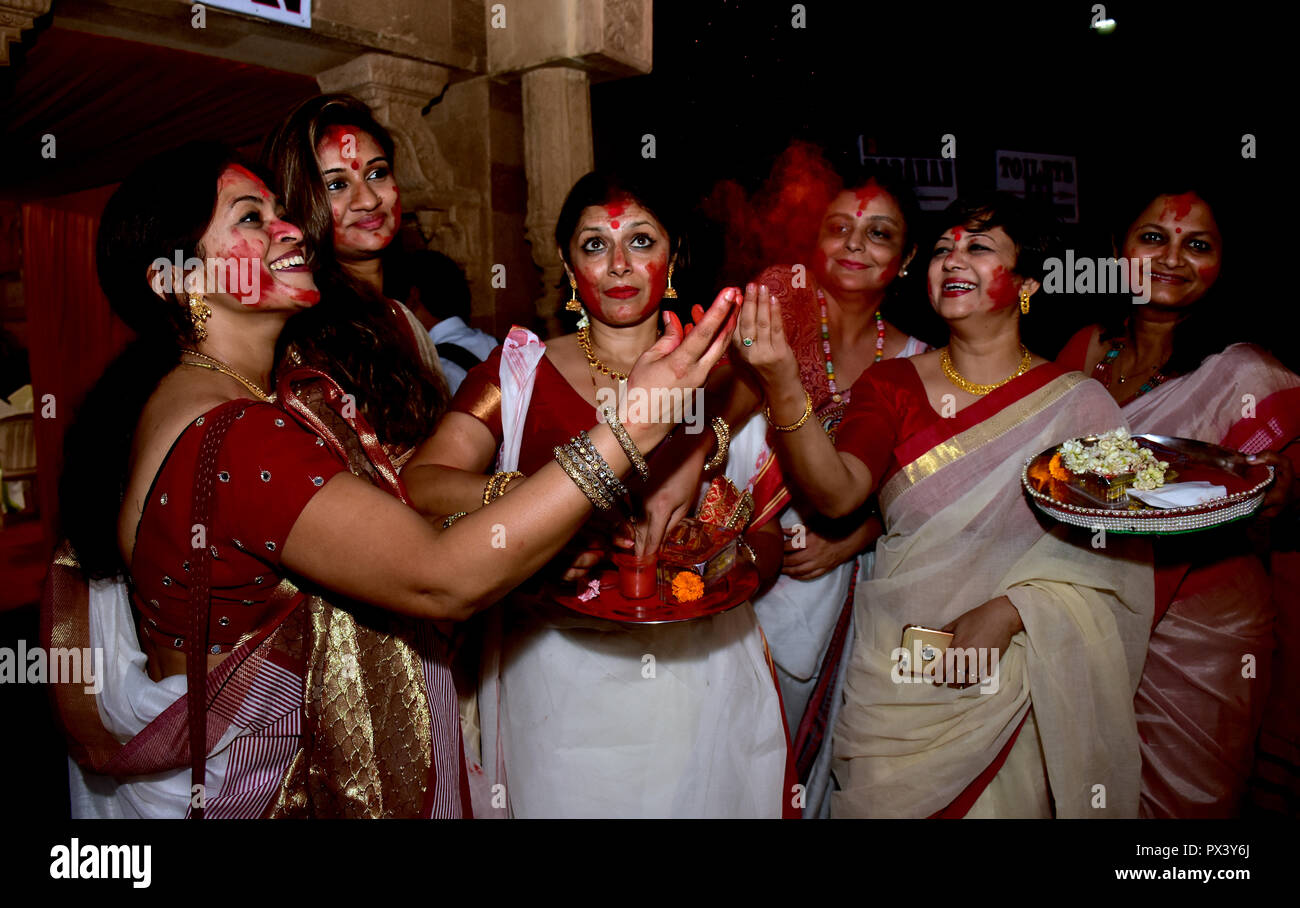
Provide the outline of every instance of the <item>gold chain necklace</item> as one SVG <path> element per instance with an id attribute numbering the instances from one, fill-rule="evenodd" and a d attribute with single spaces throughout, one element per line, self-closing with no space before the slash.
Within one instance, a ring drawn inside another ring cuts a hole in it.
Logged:
<path id="1" fill-rule="evenodd" d="M 577 333 L 577 341 L 580 348 L 584 353 L 591 368 L 598 369 L 601 373 L 612 377 L 618 382 L 626 382 L 628 378 L 627 374 L 610 368 L 597 358 L 594 352 L 589 333 L 589 326 L 582 326 Z"/>
<path id="2" fill-rule="evenodd" d="M 1014 373 L 1003 380 L 990 384 L 980 384 L 974 383 L 961 376 L 953 364 L 947 346 L 941 352 L 940 363 L 943 374 L 953 385 L 973 395 L 985 395 L 1029 371 L 1032 363 L 1032 356 L 1029 350 L 1021 343 L 1022 357 L 1018 367 Z"/>
<path id="3" fill-rule="evenodd" d="M 207 362 L 190 362 L 182 360 L 180 365 L 202 368 L 223 374 L 235 379 L 264 402 L 273 403 L 275 399 L 274 394 L 269 395 L 255 383 L 239 373 L 224 362 L 216 358 L 192 349 L 181 349 L 182 353 L 201 358 Z"/>

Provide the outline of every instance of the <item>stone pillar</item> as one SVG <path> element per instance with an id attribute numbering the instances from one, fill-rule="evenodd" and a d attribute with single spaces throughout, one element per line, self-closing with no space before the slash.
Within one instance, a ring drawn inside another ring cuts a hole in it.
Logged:
<path id="1" fill-rule="evenodd" d="M 21 33 L 34 27 L 35 19 L 50 12 L 52 0 L 0 0 L 0 66 L 8 66 L 10 61 L 9 45 L 21 43 Z"/>
<path id="2" fill-rule="evenodd" d="M 587 73 L 559 66 L 526 71 L 522 77 L 525 161 L 528 190 L 526 229 L 534 260 L 542 270 L 542 292 L 536 303 L 537 315 L 545 321 L 548 334 L 559 332 L 557 288 L 563 275 L 563 263 L 555 244 L 554 229 L 564 199 L 574 182 L 594 167 L 592 142 L 589 83 Z"/>
<path id="3" fill-rule="evenodd" d="M 491 190 L 486 144 L 487 94 L 474 80 L 448 88 L 451 70 L 440 66 L 382 54 L 365 54 L 343 65 L 318 74 L 317 81 L 323 92 L 347 92 L 366 102 L 392 134 L 397 148 L 396 172 L 405 220 L 417 223 L 424 245 L 447 255 L 463 267 L 469 282 L 475 311 L 491 311 L 488 252 L 492 243 L 485 213 Z M 421 111 L 445 90 L 456 95 L 450 106 L 461 108 L 449 123 L 440 103 L 427 118 Z"/>
<path id="4" fill-rule="evenodd" d="M 563 272 L 554 239 L 554 225 L 565 196 L 576 179 L 593 168 L 590 102 L 590 82 L 649 73 L 652 59 L 652 0 L 531 0 L 526 4 L 496 4 L 484 0 L 488 75 L 521 80 L 526 173 L 528 185 L 526 228 L 533 259 L 543 271 L 542 293 L 536 302 L 537 313 L 552 333 L 559 329 L 556 311 L 559 298 L 555 288 Z"/>

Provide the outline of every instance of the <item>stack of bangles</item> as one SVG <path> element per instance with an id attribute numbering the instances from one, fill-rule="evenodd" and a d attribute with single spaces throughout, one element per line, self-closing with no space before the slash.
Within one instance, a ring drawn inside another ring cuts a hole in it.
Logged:
<path id="1" fill-rule="evenodd" d="M 487 505 L 504 494 L 511 482 L 517 479 L 524 478 L 524 474 L 514 471 L 508 472 L 499 472 L 493 475 L 486 483 L 482 499 L 483 506 Z"/>
<path id="2" fill-rule="evenodd" d="M 628 490 L 603 458 L 584 429 L 567 444 L 553 448 L 555 459 L 594 506 L 600 510 L 609 510 L 616 500 L 628 496 Z M 603 412 L 605 419 L 628 458 L 643 478 L 648 475 L 648 465 L 612 409 L 607 407 Z"/>

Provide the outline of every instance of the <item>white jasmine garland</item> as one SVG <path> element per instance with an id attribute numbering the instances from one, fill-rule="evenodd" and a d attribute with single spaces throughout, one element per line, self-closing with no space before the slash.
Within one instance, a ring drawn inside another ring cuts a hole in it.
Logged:
<path id="1" fill-rule="evenodd" d="M 1127 428 L 1122 427 L 1099 435 L 1095 444 L 1085 445 L 1077 440 L 1065 441 L 1058 450 L 1064 467 L 1077 474 L 1089 473 L 1108 478 L 1128 474 L 1137 475 L 1132 487 L 1139 490 L 1152 490 L 1163 485 L 1168 462 L 1157 460 L 1150 450 L 1142 447 L 1131 438 Z"/>

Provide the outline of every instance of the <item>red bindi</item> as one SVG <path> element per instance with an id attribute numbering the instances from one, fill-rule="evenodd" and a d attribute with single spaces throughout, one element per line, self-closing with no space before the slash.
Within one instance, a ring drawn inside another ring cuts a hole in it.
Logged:
<path id="1" fill-rule="evenodd" d="M 953 236 L 954 242 L 959 242 L 961 238 L 962 234 L 961 228 L 953 228 Z"/>

